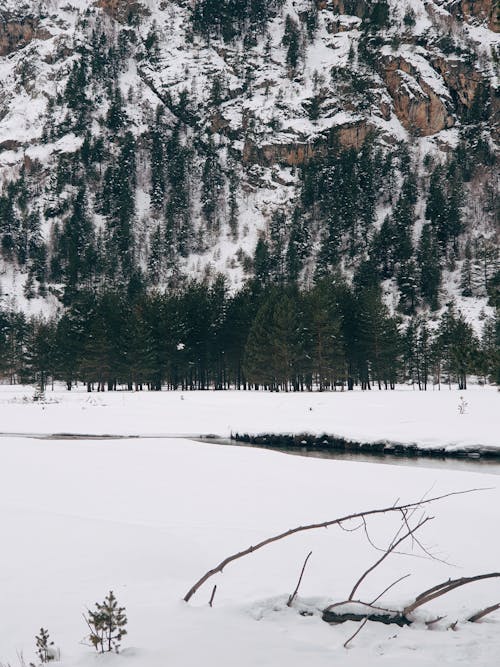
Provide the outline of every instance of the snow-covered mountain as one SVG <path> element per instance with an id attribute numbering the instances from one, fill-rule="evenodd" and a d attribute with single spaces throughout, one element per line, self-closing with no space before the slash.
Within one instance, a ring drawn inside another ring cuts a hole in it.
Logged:
<path id="1" fill-rule="evenodd" d="M 295 280 L 308 285 L 318 273 L 342 271 L 349 279 L 367 265 L 383 284 L 389 305 L 406 313 L 417 307 L 438 308 L 452 295 L 475 316 L 485 305 L 498 280 L 497 229 L 498 179 L 495 161 L 499 136 L 498 62 L 500 24 L 495 0 L 161 0 L 0 0 L 0 282 L 3 304 L 33 310 L 56 307 L 67 288 L 139 280 L 153 286 L 177 285 L 188 277 L 212 277 L 222 271 L 236 288 L 255 273 L 264 272 L 274 280 Z M 437 279 L 424 273 L 439 266 Z M 425 293 L 433 279 L 435 294 Z"/>

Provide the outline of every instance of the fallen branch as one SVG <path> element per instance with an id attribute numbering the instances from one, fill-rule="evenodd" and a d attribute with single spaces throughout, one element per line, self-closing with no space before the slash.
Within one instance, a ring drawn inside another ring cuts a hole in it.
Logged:
<path id="1" fill-rule="evenodd" d="M 305 559 L 298 581 L 297 585 L 294 591 L 290 596 L 287 602 L 287 607 L 291 607 L 296 596 L 297 596 L 298 592 L 303 576 L 307 563 L 309 559 L 312 554 L 312 551 L 310 551 Z"/>
<path id="2" fill-rule="evenodd" d="M 415 508 L 457 495 L 462 495 L 487 489 L 484 488 L 477 488 L 461 491 L 457 491 L 426 499 L 415 502 L 359 512 L 324 522 L 297 527 L 268 538 L 239 552 L 229 556 L 222 561 L 212 569 L 206 572 L 189 590 L 183 598 L 187 603 L 205 582 L 217 573 L 221 573 L 227 565 L 234 561 L 250 554 L 268 545 L 288 537 L 297 533 L 322 528 L 326 528 L 346 522 L 355 519 L 365 518 L 371 516 L 403 511 Z"/>
<path id="3" fill-rule="evenodd" d="M 324 610 L 322 616 L 323 620 L 331 624 L 343 623 L 349 620 L 361 622 L 369 620 L 386 624 L 395 624 L 401 627 L 412 624 L 413 620 L 410 616 L 411 612 L 420 606 L 461 586 L 486 579 L 500 577 L 500 573 L 491 573 L 447 581 L 437 585 L 419 595 L 413 603 L 400 611 L 377 607 L 372 603 L 350 600 L 330 605 Z M 476 622 L 488 614 L 500 609 L 500 602 L 476 613 L 467 620 L 471 622 Z M 440 616 L 425 623 L 429 627 L 442 620 L 446 616 Z"/>
<path id="4" fill-rule="evenodd" d="M 368 620 L 382 623 L 387 625 L 391 624 L 395 624 L 401 627 L 412 624 L 410 620 L 402 615 L 400 611 L 379 607 L 359 601 L 348 600 L 330 605 L 323 611 L 322 619 L 329 624 L 340 624 L 349 621 L 356 621 L 361 622 Z"/>
<path id="5" fill-rule="evenodd" d="M 439 597 L 448 593 L 457 588 L 476 581 L 487 579 L 500 577 L 500 573 L 489 573 L 470 577 L 464 577 L 454 580 L 447 580 L 449 581 L 437 585 L 419 595 L 413 603 L 404 608 L 402 613 L 406 616 L 419 607 Z"/>
<path id="6" fill-rule="evenodd" d="M 478 612 L 467 619 L 470 622 L 476 622 L 478 621 L 487 615 L 499 609 L 500 609 L 500 603 L 499 603 L 492 605 Z"/>

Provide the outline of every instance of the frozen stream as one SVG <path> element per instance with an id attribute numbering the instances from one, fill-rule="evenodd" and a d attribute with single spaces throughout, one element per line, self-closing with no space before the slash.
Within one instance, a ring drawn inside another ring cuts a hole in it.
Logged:
<path id="1" fill-rule="evenodd" d="M 73 440 L 98 441 L 148 439 L 159 440 L 179 439 L 226 446 L 264 449 L 300 457 L 384 464 L 417 468 L 451 470 L 489 474 L 500 475 L 500 459 L 468 458 L 461 459 L 445 457 L 441 458 L 435 458 L 360 452 L 330 451 L 299 447 L 290 448 L 259 444 L 249 444 L 218 436 L 204 436 L 197 434 L 170 434 L 136 435 L 63 433 L 46 434 L 42 433 L 12 433 L 0 432 L 0 438 L 28 438 L 53 441 L 62 440 Z"/>

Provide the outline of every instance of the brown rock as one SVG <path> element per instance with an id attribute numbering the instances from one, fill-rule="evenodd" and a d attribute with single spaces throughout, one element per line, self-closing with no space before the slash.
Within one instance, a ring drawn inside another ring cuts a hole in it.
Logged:
<path id="1" fill-rule="evenodd" d="M 149 10 L 137 0 L 97 0 L 96 5 L 101 8 L 106 13 L 118 22 L 127 24 L 132 23 L 140 17 L 148 14 Z"/>
<path id="2" fill-rule="evenodd" d="M 467 21 L 474 18 L 487 22 L 488 28 L 495 32 L 500 32 L 500 5 L 498 0 L 460 0 L 458 2 L 454 1 L 449 3 L 449 11 L 454 15 Z"/>
<path id="3" fill-rule="evenodd" d="M 0 56 L 5 56 L 22 48 L 27 44 L 34 39 L 49 39 L 51 36 L 47 30 L 39 27 L 39 18 L 31 17 L 15 18 L 6 16 L 0 24 Z"/>
<path id="4" fill-rule="evenodd" d="M 401 123 L 410 133 L 421 136 L 429 136 L 454 125 L 454 120 L 447 108 L 445 103 L 425 81 L 415 68 L 402 57 L 386 56 L 383 62 L 384 68 L 381 73 L 385 81 L 388 90 L 393 100 L 394 111 Z"/>
<path id="5" fill-rule="evenodd" d="M 442 57 L 434 57 L 432 60 L 432 66 L 440 73 L 449 89 L 454 91 L 458 104 L 466 108 L 470 108 L 478 89 L 483 83 L 483 79 L 481 73 L 472 66 L 467 64 L 462 60 L 448 60 Z"/>
<path id="6" fill-rule="evenodd" d="M 352 15 L 362 18 L 367 14 L 368 0 L 327 0 L 325 8 L 331 9 L 339 14 Z"/>
<path id="7" fill-rule="evenodd" d="M 6 140 L 2 142 L 0 142 L 0 152 L 5 151 L 14 151 L 18 150 L 21 146 L 21 143 L 15 140 Z"/>
<path id="8" fill-rule="evenodd" d="M 326 156 L 336 143 L 343 149 L 353 148 L 358 149 L 362 146 L 371 129 L 365 120 L 340 126 L 331 131 L 327 137 L 320 137 L 310 142 L 294 142 L 258 145 L 247 139 L 244 145 L 242 160 L 246 164 L 258 164 L 264 167 L 268 167 L 278 164 L 289 166 L 303 166 L 315 158 Z"/>

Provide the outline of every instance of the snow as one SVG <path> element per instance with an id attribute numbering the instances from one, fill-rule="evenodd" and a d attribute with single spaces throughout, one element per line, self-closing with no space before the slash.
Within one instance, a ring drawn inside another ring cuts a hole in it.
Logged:
<path id="1" fill-rule="evenodd" d="M 0 430 L 4 433 L 35 434 L 48 435 L 56 433 L 94 435 L 109 434 L 143 436 L 198 436 L 215 435 L 228 438 L 231 433 L 304 433 L 336 435 L 360 442 L 385 441 L 448 449 L 471 448 L 500 449 L 500 395 L 495 387 L 475 385 L 464 392 L 445 386 L 424 392 L 401 386 L 395 391 L 367 391 L 311 393 L 223 392 L 210 391 L 178 392 L 129 392 L 87 393 L 83 386 L 70 392 L 57 385 L 55 391 L 47 390 L 47 404 L 31 402 L 33 388 L 2 385 L 0 389 Z M 468 403 L 466 414 L 460 415 L 457 407 L 462 395 Z"/>
<path id="2" fill-rule="evenodd" d="M 500 585 L 496 580 L 471 585 L 437 601 L 421 612 L 413 626 L 401 629 L 369 622 L 347 651 L 342 645 L 359 626 L 352 622 L 332 627 L 322 621 L 318 609 L 345 599 L 359 575 L 379 557 L 360 532 L 345 532 L 336 528 L 299 534 L 237 561 L 201 589 L 188 605 L 180 600 L 197 578 L 226 556 L 288 528 L 394 503 L 395 499 L 418 500 L 427 491 L 433 495 L 476 487 L 494 487 L 488 491 L 453 497 L 432 506 L 433 519 L 420 536 L 436 555 L 453 563 L 394 555 L 365 580 L 359 592 L 361 599 L 372 599 L 395 579 L 411 571 L 412 575 L 380 601 L 399 608 L 421 591 L 450 577 L 467 576 L 497 570 L 500 539 L 496 529 L 500 492 L 489 475 L 291 457 L 261 450 L 203 444 L 177 439 L 143 439 L 104 441 L 38 440 L 21 437 L 0 438 L 0 519 L 2 527 L 0 566 L 0 662 L 18 665 L 17 654 L 23 653 L 26 663 L 34 659 L 34 637 L 41 625 L 47 627 L 61 653 L 61 667 L 85 667 L 98 664 L 136 667 L 253 666 L 323 667 L 334 665 L 361 667 L 368 665 L 431 667 L 437 664 L 497 666 L 500 649 L 499 612 L 474 625 L 463 622 L 468 615 L 500 599 Z M 86 631 L 81 613 L 102 599 L 111 588 L 128 611 L 129 624 L 121 655 L 96 659 L 94 651 L 81 643 Z M 182 402 L 177 394 L 175 427 L 190 416 L 183 429 L 200 427 L 204 416 L 189 393 Z M 370 519 L 371 538 L 385 545 L 394 533 L 395 518 Z M 294 609 L 286 608 L 286 599 L 295 586 L 304 556 L 313 550 Z M 17 426 L 38 427 L 32 407 L 24 404 L 17 416 Z M 99 411 L 111 418 L 112 407 L 85 410 L 88 431 L 103 424 L 91 423 Z M 142 394 L 142 429 L 155 413 Z M 422 622 L 442 612 L 448 617 L 429 631 Z M 214 582 L 218 587 L 213 610 L 206 605 Z M 11 404 L 1 404 L 2 428 L 5 414 L 9 426 Z M 49 405 L 39 412 L 55 424 Z M 70 420 L 76 414 L 69 402 L 63 407 Z M 233 413 L 236 404 L 227 401 L 225 415 Z M 458 619 L 457 632 L 445 630 Z M 189 413 L 178 413 L 185 404 L 191 405 Z M 164 420 L 174 416 L 165 408 Z"/>

